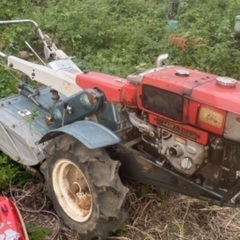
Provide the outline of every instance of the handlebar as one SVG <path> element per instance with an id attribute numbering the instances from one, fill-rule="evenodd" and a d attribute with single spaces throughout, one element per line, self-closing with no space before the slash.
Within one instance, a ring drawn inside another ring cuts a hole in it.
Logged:
<path id="1" fill-rule="evenodd" d="M 47 44 L 45 40 L 45 37 L 43 33 L 38 24 L 34 21 L 30 19 L 23 19 L 21 20 L 6 20 L 0 21 L 0 25 L 18 24 L 26 23 L 30 23 L 33 24 L 40 38 L 46 47 L 47 45 Z"/>

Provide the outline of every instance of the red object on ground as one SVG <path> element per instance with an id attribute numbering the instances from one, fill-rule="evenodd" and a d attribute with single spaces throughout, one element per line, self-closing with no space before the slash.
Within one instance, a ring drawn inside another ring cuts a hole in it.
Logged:
<path id="1" fill-rule="evenodd" d="M 6 197 L 0 196 L 0 239 L 3 240 L 29 240 L 26 230 L 25 225 L 19 211 L 15 205 L 11 200 Z"/>

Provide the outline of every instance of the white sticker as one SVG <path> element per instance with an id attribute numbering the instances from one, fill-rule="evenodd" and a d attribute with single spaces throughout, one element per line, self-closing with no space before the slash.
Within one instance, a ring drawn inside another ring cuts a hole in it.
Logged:
<path id="1" fill-rule="evenodd" d="M 0 234 L 0 240 L 16 240 L 20 239 L 20 235 L 19 233 L 14 231 L 15 230 L 9 229 L 8 230 L 4 230 L 6 231 L 2 234 Z"/>
<path id="2" fill-rule="evenodd" d="M 31 115 L 31 112 L 25 109 L 24 110 L 18 111 L 18 114 L 22 116 L 23 117 Z"/>

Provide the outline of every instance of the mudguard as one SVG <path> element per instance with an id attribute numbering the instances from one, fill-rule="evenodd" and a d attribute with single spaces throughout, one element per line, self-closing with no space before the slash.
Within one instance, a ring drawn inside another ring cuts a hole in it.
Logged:
<path id="1" fill-rule="evenodd" d="M 77 139 L 84 144 L 87 148 L 92 149 L 104 147 L 111 145 L 117 144 L 121 141 L 119 137 L 109 129 L 102 125 L 91 121 L 84 120 L 82 121 L 75 122 L 71 124 L 70 124 L 49 132 L 45 135 L 42 138 L 39 143 L 42 143 L 50 140 L 62 134 L 67 134 L 72 136 Z"/>

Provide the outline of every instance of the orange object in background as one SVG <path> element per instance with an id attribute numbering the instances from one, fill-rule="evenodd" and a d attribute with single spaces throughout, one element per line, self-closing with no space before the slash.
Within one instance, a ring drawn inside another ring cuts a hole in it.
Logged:
<path id="1" fill-rule="evenodd" d="M 3 240 L 29 240 L 25 226 L 23 220 L 19 211 L 15 205 L 11 200 L 6 197 L 0 196 L 0 239 Z"/>
<path id="2" fill-rule="evenodd" d="M 181 37 L 175 34 L 171 34 L 169 37 L 169 42 L 174 45 L 177 46 L 183 50 L 184 49 L 186 44 L 188 40 L 189 39 L 185 37 Z"/>
<path id="3" fill-rule="evenodd" d="M 182 49 L 183 51 L 188 43 L 190 47 L 195 47 L 201 44 L 207 43 L 202 39 L 201 38 L 193 39 L 189 44 L 189 39 L 186 37 L 182 37 L 176 34 L 171 34 L 168 39 L 169 43 L 171 43 L 171 44 L 176 46 Z"/>

